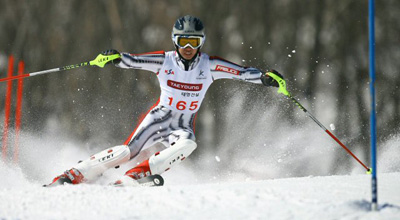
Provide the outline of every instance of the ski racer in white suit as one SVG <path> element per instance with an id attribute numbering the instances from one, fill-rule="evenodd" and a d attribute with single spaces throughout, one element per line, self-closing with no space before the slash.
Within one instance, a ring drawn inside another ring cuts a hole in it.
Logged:
<path id="1" fill-rule="evenodd" d="M 50 185 L 59 185 L 65 182 L 76 184 L 94 180 L 109 168 L 116 167 L 136 157 L 141 151 L 158 143 L 163 143 L 165 149 L 155 154 L 127 172 L 121 179 L 116 181 L 116 185 L 136 185 L 136 180 L 152 174 L 160 174 L 168 170 L 185 159 L 196 149 L 197 145 L 195 141 L 194 128 L 196 113 L 199 109 L 209 86 L 217 79 L 236 79 L 264 85 L 279 87 L 278 83 L 266 74 L 255 68 L 241 66 L 217 57 L 210 57 L 205 53 L 199 52 L 205 41 L 204 26 L 198 18 L 188 15 L 178 19 L 173 28 L 172 37 L 176 50 L 167 52 L 162 51 L 140 54 L 121 53 L 121 58 L 112 61 L 117 67 L 147 70 L 156 73 L 161 87 L 161 94 L 158 102 L 150 111 L 124 144 L 107 149 L 88 158 L 54 179 Z M 103 52 L 104 56 L 120 53 L 115 50 L 108 50 Z M 284 79 L 278 72 L 271 70 L 277 75 Z"/>

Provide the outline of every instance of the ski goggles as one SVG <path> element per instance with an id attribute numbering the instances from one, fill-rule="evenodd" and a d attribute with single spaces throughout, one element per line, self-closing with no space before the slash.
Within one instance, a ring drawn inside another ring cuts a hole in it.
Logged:
<path id="1" fill-rule="evenodd" d="M 196 49 L 200 48 L 203 44 L 205 39 L 205 37 L 201 36 L 191 36 L 179 35 L 175 35 L 173 38 L 174 43 L 180 48 L 185 48 L 188 46 L 192 48 L 192 49 Z"/>

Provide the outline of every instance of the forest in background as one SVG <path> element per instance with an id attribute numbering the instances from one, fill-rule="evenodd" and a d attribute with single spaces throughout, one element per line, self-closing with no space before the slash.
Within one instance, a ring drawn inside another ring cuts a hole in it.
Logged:
<path id="1" fill-rule="evenodd" d="M 207 38 L 203 51 L 211 55 L 216 55 L 245 66 L 257 67 L 262 70 L 276 69 L 285 76 L 289 89 L 296 98 L 326 126 L 333 124 L 336 128 L 335 135 L 353 149 L 362 153 L 364 158 L 369 158 L 369 108 L 368 31 L 368 1 L 350 0 L 343 1 L 325 0 L 239 1 L 227 0 L 217 1 L 157 0 L 149 1 L 141 0 L 127 1 L 105 0 L 98 1 L 52 0 L 25 1 L 21 0 L 0 0 L 1 5 L 0 12 L 0 78 L 6 77 L 7 56 L 11 54 L 26 62 L 26 71 L 31 72 L 84 62 L 95 58 L 101 51 L 112 48 L 125 52 L 138 53 L 174 49 L 170 35 L 173 23 L 178 17 L 189 14 L 199 17 L 205 25 Z M 159 94 L 158 82 L 154 74 L 138 70 L 126 70 L 107 66 L 103 68 L 90 67 L 34 77 L 24 80 L 24 92 L 22 130 L 39 135 L 48 134 L 67 136 L 80 141 L 90 148 L 104 148 L 123 143 L 133 130 L 140 117 L 157 101 Z M 276 90 L 253 84 L 229 80 L 221 80 L 214 83 L 209 90 L 196 121 L 196 136 L 200 146 L 195 154 L 201 155 L 220 146 L 234 120 L 245 117 L 252 121 L 264 121 L 269 109 L 277 109 L 279 119 L 273 123 L 264 123 L 267 129 L 278 129 L 282 120 L 300 129 L 304 123 L 309 121 L 295 105 L 276 94 Z M 399 65 L 400 55 L 400 1 L 388 0 L 376 3 L 376 42 L 378 145 L 399 132 L 400 111 L 398 93 L 400 82 Z M 4 103 L 6 84 L 0 85 L 0 103 Z M 252 134 L 237 130 L 231 135 L 241 134 L 245 142 Z M 336 159 L 342 163 L 349 163 L 350 157 L 341 157 L 341 150 Z M 236 115 L 227 118 L 232 106 L 236 106 Z M 267 141 L 275 137 L 261 130 Z M 233 105 L 237 99 L 241 99 L 241 106 Z"/>

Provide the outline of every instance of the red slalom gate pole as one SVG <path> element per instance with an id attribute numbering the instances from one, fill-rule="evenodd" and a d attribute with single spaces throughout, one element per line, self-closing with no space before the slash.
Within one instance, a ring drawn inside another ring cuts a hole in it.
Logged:
<path id="1" fill-rule="evenodd" d="M 2 155 L 3 161 L 6 161 L 7 157 L 8 149 L 7 150 L 9 127 L 9 121 L 11 106 L 12 85 L 12 81 L 8 81 L 7 84 L 6 96 L 5 105 L 5 115 L 3 135 L 2 148 Z M 12 54 L 9 58 L 8 63 L 8 70 L 7 77 L 12 77 L 13 72 L 14 60 Z"/>
<path id="2" fill-rule="evenodd" d="M 15 122 L 15 139 L 14 148 L 13 161 L 18 164 L 19 152 L 19 139 L 21 123 L 21 111 L 22 105 L 23 85 L 23 80 L 21 77 L 19 80 L 18 78 L 17 91 L 17 101 L 16 105 Z M 24 71 L 24 63 L 23 61 L 19 61 L 18 66 L 18 74 L 19 76 L 23 75 Z"/>

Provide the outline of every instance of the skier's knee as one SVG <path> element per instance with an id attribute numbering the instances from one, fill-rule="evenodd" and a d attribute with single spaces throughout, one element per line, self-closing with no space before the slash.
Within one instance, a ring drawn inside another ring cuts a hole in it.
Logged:
<path id="1" fill-rule="evenodd" d="M 197 147 L 197 146 L 196 142 L 190 139 L 182 139 L 178 141 L 174 144 L 170 146 L 173 147 L 180 149 L 183 153 L 184 155 L 189 156 Z"/>

